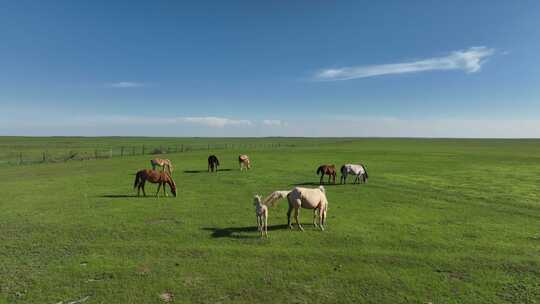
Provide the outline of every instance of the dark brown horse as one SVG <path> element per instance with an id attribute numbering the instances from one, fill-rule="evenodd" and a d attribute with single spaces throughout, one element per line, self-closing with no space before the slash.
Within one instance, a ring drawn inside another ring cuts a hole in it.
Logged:
<path id="1" fill-rule="evenodd" d="M 165 187 L 165 184 L 168 184 L 170 188 L 172 194 L 176 197 L 176 184 L 168 173 L 161 171 L 152 170 L 148 169 L 144 169 L 137 172 L 135 177 L 134 188 L 137 188 L 137 197 L 140 193 L 141 188 L 144 196 L 146 196 L 145 189 L 145 185 L 146 181 L 153 183 L 159 183 L 158 189 L 156 193 L 156 197 L 158 197 L 161 187 L 163 187 L 163 192 L 166 197 L 167 195 Z"/>
<path id="2" fill-rule="evenodd" d="M 208 158 L 208 172 L 217 172 L 220 164 L 218 158 L 214 155 L 210 155 Z"/>
<path id="3" fill-rule="evenodd" d="M 324 175 L 328 175 L 328 182 L 329 184 L 332 177 L 334 185 L 336 182 L 336 170 L 335 165 L 331 164 L 326 164 L 319 166 L 316 173 L 317 175 L 321 174 L 320 181 L 321 186 L 323 183 L 323 179 Z"/>

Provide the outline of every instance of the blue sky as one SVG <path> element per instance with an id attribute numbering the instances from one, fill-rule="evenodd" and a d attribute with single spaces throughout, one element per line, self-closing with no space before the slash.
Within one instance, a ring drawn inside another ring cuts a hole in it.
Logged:
<path id="1" fill-rule="evenodd" d="M 0 20 L 0 135 L 88 135 L 204 136 L 381 136 L 468 137 L 540 137 L 540 2 L 536 1 L 383 1 L 252 1 L 199 1 L 192 3 L 173 1 L 56 1 L 49 3 L 38 1 L 2 2 Z"/>

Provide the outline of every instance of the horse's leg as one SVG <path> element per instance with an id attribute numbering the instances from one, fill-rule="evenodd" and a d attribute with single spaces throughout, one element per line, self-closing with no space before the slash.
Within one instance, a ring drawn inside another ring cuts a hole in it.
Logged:
<path id="1" fill-rule="evenodd" d="M 328 183 L 329 185 L 331 180 L 331 176 L 329 173 L 328 178 Z"/>
<path id="2" fill-rule="evenodd" d="M 165 198 L 166 196 L 167 198 L 168 194 L 166 191 L 166 185 L 167 184 L 163 183 L 162 187 Z"/>
<path id="3" fill-rule="evenodd" d="M 290 205 L 289 204 L 289 208 L 287 212 L 287 224 L 290 229 L 292 229 L 291 219 L 291 215 L 293 207 Z"/>
<path id="4" fill-rule="evenodd" d="M 317 209 L 316 207 L 313 211 L 313 224 L 316 228 L 317 226 L 316 218 L 317 216 Z"/>
<path id="5" fill-rule="evenodd" d="M 319 228 L 323 231 L 325 230 L 324 225 L 324 212 L 322 207 L 319 211 Z"/>
<path id="6" fill-rule="evenodd" d="M 159 197 L 159 192 L 161 188 L 161 187 L 162 186 L 160 182 L 158 185 L 157 193 L 156 191 L 156 197 Z"/>
<path id="7" fill-rule="evenodd" d="M 264 219 L 264 224 L 265 236 L 268 237 L 268 232 L 267 234 L 268 228 L 268 213 L 266 213 Z"/>
<path id="8" fill-rule="evenodd" d="M 143 196 L 146 197 L 145 189 L 145 185 L 146 181 L 144 181 L 143 180 L 142 185 Z"/>
<path id="9" fill-rule="evenodd" d="M 294 212 L 295 220 L 296 223 L 298 227 L 301 231 L 305 231 L 304 230 L 300 223 L 299 222 L 299 212 L 300 208 L 295 208 Z"/>
<path id="10" fill-rule="evenodd" d="M 324 220 L 323 222 L 324 213 L 326 209 L 326 205 L 325 205 L 321 202 L 320 204 L 319 202 L 318 211 L 319 218 L 318 220 L 319 224 L 319 228 L 323 231 L 324 231 Z"/>
<path id="11" fill-rule="evenodd" d="M 325 204 L 324 210 L 321 210 L 322 214 L 321 223 L 322 226 L 325 226 L 326 222 L 327 211 L 327 207 Z"/>

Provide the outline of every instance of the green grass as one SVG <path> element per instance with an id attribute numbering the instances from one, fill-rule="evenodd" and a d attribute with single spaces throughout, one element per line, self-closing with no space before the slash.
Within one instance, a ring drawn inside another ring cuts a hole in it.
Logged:
<path id="1" fill-rule="evenodd" d="M 299 143 L 296 147 L 215 150 L 226 170 L 213 175 L 205 172 L 208 150 L 166 155 L 176 164 L 174 176 L 180 190 L 177 198 L 132 198 L 133 173 L 138 169 L 148 167 L 150 156 L 2 167 L 0 171 L 0 297 L 7 303 L 64 303 L 90 296 L 85 303 L 162 303 L 159 294 L 170 291 L 178 303 L 540 303 L 540 140 L 530 140 L 309 139 L 279 139 Z M 367 185 L 327 186 L 329 205 L 327 231 L 321 232 L 311 227 L 311 212 L 303 209 L 301 216 L 306 232 L 285 229 L 287 203 L 283 201 L 269 212 L 269 239 L 260 239 L 256 231 L 252 196 L 257 193 L 267 195 L 272 191 L 291 189 L 293 185 L 317 183 L 316 168 L 321 163 L 341 164 L 347 162 L 364 162 L 371 176 Z M 240 152 L 250 154 L 254 165 L 252 171 L 241 173 L 237 169 L 236 157 Z M 3 138 L 4 147 L 31 142 L 37 151 L 40 139 Z M 70 139 L 80 145 L 111 143 L 114 139 Z M 265 143 L 264 139 L 234 139 L 235 143 L 250 142 Z M 153 139 L 128 139 L 139 145 Z M 149 185 L 146 192 L 153 193 L 157 187 Z M 204 138 L 193 143 L 206 144 Z"/>

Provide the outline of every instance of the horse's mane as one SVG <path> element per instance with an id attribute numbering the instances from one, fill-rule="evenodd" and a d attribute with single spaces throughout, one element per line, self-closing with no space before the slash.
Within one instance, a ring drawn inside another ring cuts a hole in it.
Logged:
<path id="1" fill-rule="evenodd" d="M 265 205 L 270 206 L 274 206 L 277 201 L 286 197 L 292 191 L 274 191 L 274 192 L 264 199 L 262 203 Z"/>

